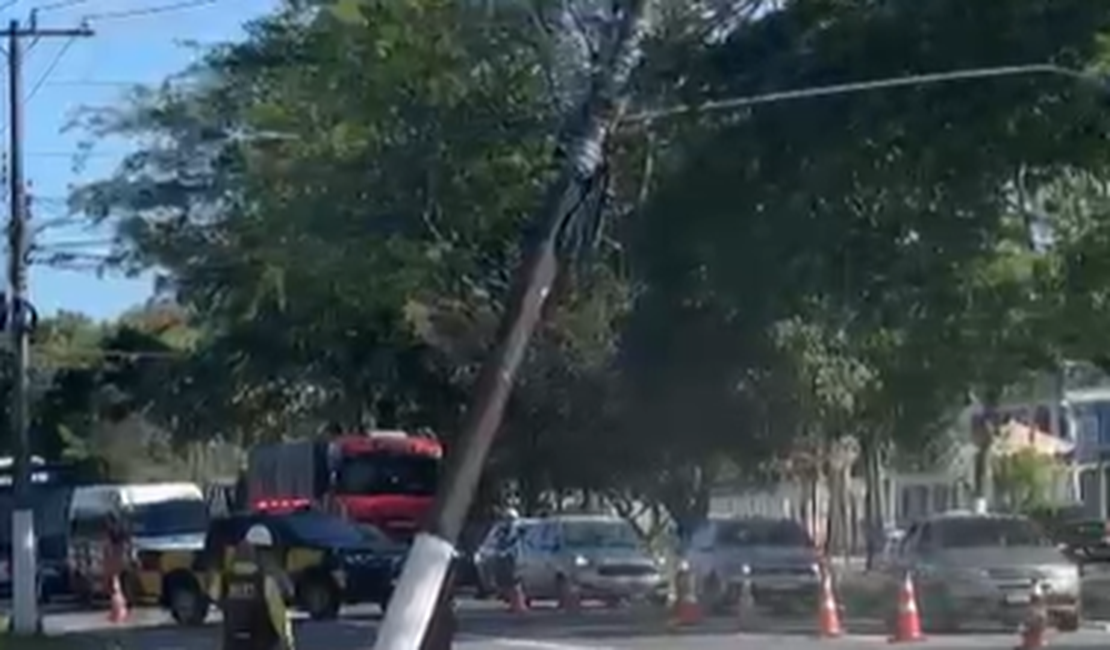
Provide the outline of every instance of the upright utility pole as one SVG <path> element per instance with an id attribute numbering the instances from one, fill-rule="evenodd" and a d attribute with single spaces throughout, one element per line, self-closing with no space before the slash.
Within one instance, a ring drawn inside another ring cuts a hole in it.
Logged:
<path id="1" fill-rule="evenodd" d="M 7 311 L 13 353 L 15 358 L 15 379 L 12 396 L 11 415 L 15 445 L 14 464 L 15 507 L 12 516 L 12 575 L 13 597 L 12 627 L 15 634 L 30 635 L 38 632 L 36 545 L 31 494 L 31 453 L 28 427 L 29 357 L 30 317 L 32 313 L 27 295 L 28 215 L 23 169 L 24 99 L 22 80 L 23 55 L 22 46 L 24 38 L 67 37 L 92 36 L 92 31 L 86 27 L 75 29 L 39 29 L 33 24 L 28 28 L 21 28 L 18 20 L 12 20 L 8 30 L 10 160 L 9 165 L 10 199 L 9 258 L 10 301 Z"/>
<path id="2" fill-rule="evenodd" d="M 420 650 L 435 612 L 442 616 L 449 600 L 450 574 L 456 543 L 467 516 L 489 450 L 498 431 L 514 379 L 557 276 L 559 242 L 589 195 L 599 172 L 609 134 L 623 115 L 626 103 L 626 86 L 639 60 L 649 0 L 615 0 L 618 23 L 603 57 L 564 144 L 561 173 L 550 188 L 537 220 L 537 238 L 529 243 L 514 289 L 503 316 L 496 346 L 482 367 L 460 437 L 449 453 L 446 473 L 438 489 L 433 510 L 424 530 L 416 537 L 377 638 L 376 650 Z"/>

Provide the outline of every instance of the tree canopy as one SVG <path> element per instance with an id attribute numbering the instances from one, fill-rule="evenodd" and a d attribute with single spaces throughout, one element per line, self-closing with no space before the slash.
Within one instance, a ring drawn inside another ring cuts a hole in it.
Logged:
<path id="1" fill-rule="evenodd" d="M 874 453 L 920 456 L 945 435 L 954 413 L 973 400 L 990 410 L 1027 379 L 1074 359 L 1110 367 L 1103 351 L 1110 252 L 1106 211 L 1108 97 L 1093 80 L 1041 73 L 855 92 L 626 123 L 607 152 L 606 193 L 596 251 L 570 259 L 555 302 L 527 359 L 490 472 L 536 505 L 554 491 L 580 489 L 661 502 L 677 519 L 697 512 L 714 480 L 791 473 L 848 438 Z M 125 272 L 156 269 L 163 306 L 102 326 L 63 314 L 42 329 L 41 357 L 65 359 L 36 403 L 50 454 L 79 446 L 105 424 L 138 415 L 174 449 L 215 440 L 236 445 L 312 433 L 326 422 L 431 428 L 451 440 L 477 367 L 490 341 L 534 214 L 558 157 L 559 137 L 591 74 L 591 51 L 604 44 L 605 10 L 591 2 L 525 5 L 434 0 L 351 1 L 294 4 L 253 22 L 243 40 L 213 48 L 192 68 L 156 87 L 138 88 L 120 105 L 88 109 L 80 122 L 91 138 L 130 137 L 137 146 L 112 175 L 74 189 L 70 207 L 116 233 L 116 251 L 104 264 Z M 997 66 L 1051 64 L 1087 74 L 1105 68 L 1110 6 L 1088 0 L 870 2 L 863 0 L 793 0 L 781 3 L 723 3 L 659 8 L 630 99 L 638 112 L 816 86 Z"/>

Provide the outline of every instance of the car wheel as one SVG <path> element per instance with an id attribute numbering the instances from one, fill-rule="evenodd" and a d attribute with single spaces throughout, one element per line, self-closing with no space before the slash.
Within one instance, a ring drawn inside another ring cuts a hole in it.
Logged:
<path id="1" fill-rule="evenodd" d="M 919 599 L 918 605 L 923 627 L 934 633 L 941 634 L 958 634 L 961 630 L 962 626 L 960 617 L 961 613 L 950 603 L 946 602 L 945 597 L 941 594 L 928 593 L 923 591 L 922 595 L 928 597 Z M 894 622 L 896 625 L 898 615 L 897 608 L 894 609 Z"/>
<path id="2" fill-rule="evenodd" d="M 570 582 L 563 574 L 558 574 L 555 580 L 555 591 L 558 607 L 565 609 L 573 606 L 574 591 Z"/>
<path id="3" fill-rule="evenodd" d="M 700 586 L 695 588 L 699 591 L 697 600 L 706 610 L 715 613 L 722 611 L 725 607 L 722 581 L 716 573 L 711 573 L 701 582 Z"/>
<path id="4" fill-rule="evenodd" d="M 180 625 L 195 627 L 203 624 L 207 617 L 210 606 L 208 599 L 202 592 L 198 585 L 192 582 L 181 580 L 170 583 L 166 596 L 167 607 L 174 621 Z"/>
<path id="5" fill-rule="evenodd" d="M 377 603 L 380 608 L 383 615 L 386 613 L 389 604 L 392 598 L 393 594 L 393 589 L 389 589 L 382 595 L 378 599 Z"/>
<path id="6" fill-rule="evenodd" d="M 304 583 L 300 591 L 300 601 L 302 609 L 314 620 L 331 620 L 337 618 L 341 607 L 341 603 L 338 591 L 330 581 L 320 577 L 314 577 Z"/>
<path id="7" fill-rule="evenodd" d="M 1056 615 L 1056 627 L 1058 631 L 1068 633 L 1077 632 L 1081 624 L 1081 617 L 1079 612 L 1067 612 Z"/>

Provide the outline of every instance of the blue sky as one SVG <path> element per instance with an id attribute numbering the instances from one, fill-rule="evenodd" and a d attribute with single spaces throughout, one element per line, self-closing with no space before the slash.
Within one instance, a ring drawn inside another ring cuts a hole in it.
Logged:
<path id="1" fill-rule="evenodd" d="M 96 36 L 80 39 L 44 39 L 28 49 L 23 83 L 29 97 L 25 106 L 25 174 L 34 198 L 32 217 L 39 226 L 35 243 L 63 250 L 70 246 L 81 252 L 96 252 L 112 233 L 93 231 L 79 221 L 67 220 L 64 200 L 70 186 L 109 175 L 127 148 L 127 143 L 119 142 L 100 144 L 81 171 L 74 170 L 74 155 L 85 134 L 62 131 L 78 108 L 116 103 L 131 83 L 156 83 L 187 66 L 197 54 L 180 42 L 214 43 L 240 37 L 242 24 L 277 7 L 279 0 L 211 0 L 204 4 L 157 13 L 123 16 L 132 11 L 186 3 L 181 0 L 19 0 L 4 12 L 6 19 L 26 20 L 30 9 L 41 7 L 38 20 L 40 27 L 71 27 L 87 16 Z M 151 278 L 131 278 L 33 266 L 30 287 L 32 301 L 44 316 L 59 310 L 79 311 L 98 318 L 109 318 L 145 300 L 151 293 Z M 2 214 L 7 214 L 6 191 Z M 2 151 L 7 155 L 6 133 Z"/>

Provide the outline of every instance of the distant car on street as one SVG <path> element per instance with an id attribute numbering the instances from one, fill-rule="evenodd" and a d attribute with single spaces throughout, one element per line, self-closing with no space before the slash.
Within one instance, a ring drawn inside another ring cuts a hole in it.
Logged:
<path id="1" fill-rule="evenodd" d="M 667 582 L 663 574 L 660 561 L 653 557 L 647 546 L 628 522 L 618 517 L 609 515 L 563 515 L 544 518 L 524 527 L 514 573 L 520 578 L 526 599 L 564 599 L 573 593 L 584 599 L 601 600 L 612 606 L 633 600 L 658 600 L 666 598 Z"/>
<path id="2" fill-rule="evenodd" d="M 990 621 L 1017 624 L 1026 616 L 1033 585 L 1040 582 L 1044 592 L 1051 623 L 1061 631 L 1075 631 L 1080 625 L 1081 582 L 1079 567 L 1066 556 L 1035 522 L 1020 515 L 953 512 L 931 516 L 908 527 L 903 542 L 884 566 L 886 588 L 890 590 L 890 602 L 897 602 L 897 592 L 907 572 L 913 575 L 923 621 L 926 626 L 943 631 L 955 631 L 968 622 Z"/>
<path id="3" fill-rule="evenodd" d="M 756 604 L 776 611 L 814 609 L 820 581 L 820 554 L 805 527 L 795 520 L 779 518 L 711 516 L 692 534 L 685 558 L 693 571 L 700 604 L 712 610 L 722 609 L 735 603 L 744 580 L 749 580 Z"/>

